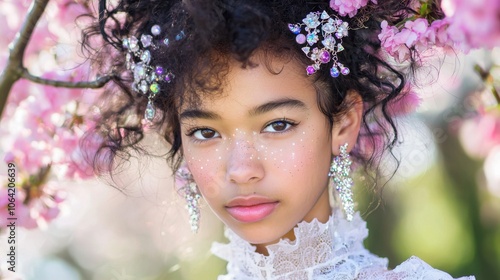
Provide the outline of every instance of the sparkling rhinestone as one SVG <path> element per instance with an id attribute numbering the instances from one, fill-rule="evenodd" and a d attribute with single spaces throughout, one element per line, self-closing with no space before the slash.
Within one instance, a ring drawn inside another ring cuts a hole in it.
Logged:
<path id="1" fill-rule="evenodd" d="M 128 39 L 129 43 L 129 49 L 134 52 L 138 51 L 139 50 L 138 39 L 134 36 L 132 36 Z"/>
<path id="2" fill-rule="evenodd" d="M 309 65 L 311 66 L 307 66 L 306 69 L 307 75 L 311 75 L 315 73 L 316 71 L 316 70 L 313 66 Z"/>
<path id="3" fill-rule="evenodd" d="M 341 73 L 344 75 L 348 75 L 350 73 L 350 69 L 346 67 L 342 67 L 341 65 Z"/>
<path id="4" fill-rule="evenodd" d="M 141 42 L 143 46 L 144 47 L 146 48 L 150 46 L 152 41 L 152 36 L 150 35 L 143 34 L 141 37 Z"/>
<path id="5" fill-rule="evenodd" d="M 163 41 L 163 43 L 167 46 L 169 46 L 169 39 L 167 38 L 166 37 Z"/>
<path id="6" fill-rule="evenodd" d="M 330 17 L 326 11 L 323 11 L 321 14 L 321 19 L 326 19 L 330 18 Z"/>
<path id="7" fill-rule="evenodd" d="M 145 75 L 145 71 L 144 67 L 142 63 L 137 63 L 139 64 L 135 64 L 134 71 L 134 80 L 137 81 L 141 80 Z"/>
<path id="8" fill-rule="evenodd" d="M 319 39 L 318 35 L 314 33 L 311 33 L 307 35 L 307 43 L 311 46 L 316 43 Z"/>
<path id="9" fill-rule="evenodd" d="M 128 38 L 124 38 L 122 41 L 122 45 L 125 49 L 129 49 L 130 45 L 129 47 L 129 40 Z"/>
<path id="10" fill-rule="evenodd" d="M 340 52 L 344 50 L 344 48 L 342 44 L 340 42 L 337 46 L 337 52 Z"/>
<path id="11" fill-rule="evenodd" d="M 161 33 L 161 29 L 159 25 L 153 25 L 151 29 L 151 33 L 155 36 L 159 35 Z"/>
<path id="12" fill-rule="evenodd" d="M 288 24 L 288 27 L 290 31 L 294 34 L 296 34 L 296 35 L 300 33 L 301 29 L 301 27 L 299 25 L 295 24 Z"/>
<path id="13" fill-rule="evenodd" d="M 314 48 L 312 51 L 311 55 L 310 56 L 311 59 L 315 61 L 319 59 L 319 55 L 320 55 L 318 48 Z"/>
<path id="14" fill-rule="evenodd" d="M 337 67 L 335 66 L 333 66 L 330 70 L 330 75 L 335 78 L 339 76 L 340 73 Z"/>
<path id="15" fill-rule="evenodd" d="M 296 42 L 299 44 L 304 44 L 306 41 L 306 36 L 303 34 L 298 34 L 296 37 Z"/>
<path id="16" fill-rule="evenodd" d="M 149 86 L 147 82 L 148 81 L 142 80 L 140 83 L 139 88 L 142 93 L 145 94 L 148 92 Z"/>
<path id="17" fill-rule="evenodd" d="M 332 33 L 336 31 L 337 29 L 334 25 L 330 23 L 327 23 L 322 26 L 322 30 L 327 33 Z"/>
<path id="18" fill-rule="evenodd" d="M 156 73 L 152 73 L 148 78 L 149 82 L 154 82 L 157 78 L 157 77 Z"/>
<path id="19" fill-rule="evenodd" d="M 153 105 L 151 100 L 149 100 L 145 111 L 145 119 L 149 121 L 152 121 L 154 118 L 156 111 Z"/>
<path id="20" fill-rule="evenodd" d="M 316 71 L 320 69 L 320 65 L 319 64 L 315 64 L 311 66 L 313 66 L 313 67 Z"/>
<path id="21" fill-rule="evenodd" d="M 141 61 L 145 62 L 143 63 L 145 64 L 149 64 L 151 59 L 151 55 L 149 51 L 150 50 L 145 50 L 141 55 Z"/>
<path id="22" fill-rule="evenodd" d="M 163 67 L 159 66 L 156 66 L 155 73 L 160 76 L 161 75 L 162 75 L 164 71 Z"/>
<path id="23" fill-rule="evenodd" d="M 330 53 L 328 51 L 324 50 L 320 53 L 320 61 L 323 63 L 328 63 L 330 60 Z"/>
<path id="24" fill-rule="evenodd" d="M 185 35 L 184 31 L 180 31 L 176 36 L 175 39 L 178 41 L 184 38 L 185 36 Z"/>
<path id="25" fill-rule="evenodd" d="M 170 74 L 165 75 L 164 80 L 168 83 L 170 83 L 173 77 L 172 74 L 168 73 Z"/>
<path id="26" fill-rule="evenodd" d="M 329 35 L 330 36 L 326 36 L 324 40 L 323 39 L 322 43 L 325 47 L 329 49 L 333 49 L 334 45 L 336 42 L 335 38 L 333 38 L 333 37 Z"/>
<path id="27" fill-rule="evenodd" d="M 310 47 L 303 47 L 301 50 L 307 55 L 308 55 L 310 51 Z"/>
<path id="28" fill-rule="evenodd" d="M 319 19 L 317 13 L 311 12 L 303 20 L 303 22 L 308 28 L 313 29 L 320 25 Z"/>
<path id="29" fill-rule="evenodd" d="M 152 83 L 154 84 L 151 84 L 149 89 L 150 89 L 152 93 L 156 95 L 160 90 L 160 86 L 156 83 Z"/>

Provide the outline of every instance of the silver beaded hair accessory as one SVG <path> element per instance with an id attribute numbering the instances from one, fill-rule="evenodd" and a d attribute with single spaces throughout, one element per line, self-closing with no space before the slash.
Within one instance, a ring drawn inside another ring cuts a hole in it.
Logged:
<path id="1" fill-rule="evenodd" d="M 199 228 L 200 214 L 200 204 L 201 194 L 200 194 L 197 186 L 192 177 L 192 175 L 187 168 L 179 168 L 177 171 L 175 176 L 176 184 L 179 184 L 179 191 L 182 191 L 187 204 L 186 205 L 189 215 L 189 220 L 192 232 L 196 234 Z"/>
<path id="2" fill-rule="evenodd" d="M 296 42 L 301 45 L 305 44 L 302 50 L 314 63 L 306 67 L 306 71 L 307 75 L 311 75 L 320 69 L 321 64 L 326 64 L 332 61 L 332 66 L 330 69 L 330 75 L 335 78 L 341 74 L 348 75 L 351 71 L 338 61 L 337 54 L 345 49 L 342 44 L 342 38 L 348 36 L 348 23 L 343 21 L 334 15 L 329 15 L 326 11 L 318 12 L 310 12 L 302 21 L 302 23 L 290 24 L 288 26 L 290 31 L 296 35 Z M 304 27 L 305 33 L 302 33 Z"/>
<path id="3" fill-rule="evenodd" d="M 352 189 L 353 181 L 350 175 L 352 162 L 350 156 L 347 152 L 348 143 L 343 144 L 345 145 L 340 146 L 340 154 L 333 158 L 328 176 L 332 178 L 332 182 L 339 195 L 348 221 L 352 220 L 354 213 L 354 205 Z"/>
<path id="4" fill-rule="evenodd" d="M 157 49 L 162 45 L 169 46 L 169 39 L 165 38 L 162 40 L 153 40 L 161 34 L 161 29 L 159 25 L 154 25 L 151 29 L 151 34 L 142 34 L 140 40 L 134 36 L 123 39 L 122 44 L 127 51 L 126 58 L 126 68 L 133 72 L 133 78 L 132 89 L 140 94 L 147 95 L 148 101 L 144 117 L 147 121 L 153 121 L 156 111 L 153 105 L 153 100 L 160 91 L 162 84 L 171 82 L 174 76 L 169 70 L 160 65 L 154 66 L 150 65 L 152 58 L 149 48 Z M 174 39 L 179 40 L 185 36 L 182 30 Z"/>

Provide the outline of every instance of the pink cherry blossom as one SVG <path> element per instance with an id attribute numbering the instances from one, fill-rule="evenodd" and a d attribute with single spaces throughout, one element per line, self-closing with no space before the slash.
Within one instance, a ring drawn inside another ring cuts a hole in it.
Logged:
<path id="1" fill-rule="evenodd" d="M 14 214 L 15 214 L 17 226 L 23 227 L 29 229 L 39 227 L 45 227 L 49 222 L 57 217 L 60 212 L 60 208 L 64 203 L 66 196 L 66 192 L 64 191 L 53 182 L 50 182 L 42 186 L 38 187 L 38 196 L 26 201 L 26 190 L 23 188 L 16 188 L 15 195 L 15 207 Z M 0 229 L 4 229 L 7 224 L 9 215 L 8 209 L 9 197 L 7 188 L 0 188 Z"/>
<path id="2" fill-rule="evenodd" d="M 381 24 L 381 32 L 378 36 L 381 43 L 382 48 L 390 55 L 395 58 L 399 62 L 407 60 L 410 56 L 410 49 L 405 45 L 405 41 L 408 41 L 402 36 L 396 36 L 399 34 L 399 30 L 396 27 L 388 25 L 388 21 L 383 21 Z"/>
<path id="3" fill-rule="evenodd" d="M 348 15 L 352 18 L 353 17 L 357 14 L 358 10 L 364 7 L 368 4 L 368 0 L 330 0 L 330 7 L 337 12 L 340 16 L 344 16 Z M 376 4 L 377 4 L 377 0 L 372 0 L 370 1 Z"/>
<path id="4" fill-rule="evenodd" d="M 500 145 L 500 116 L 490 113 L 488 113 L 472 119 L 465 120 L 460 128 L 459 135 L 462 145 L 467 153 L 471 156 L 477 158 L 483 158 L 487 156 L 494 147 Z"/>
<path id="5" fill-rule="evenodd" d="M 496 0 L 443 0 L 443 10 L 450 21 L 448 31 L 450 38 L 454 41 L 463 43 L 462 47 L 466 49 L 469 48 L 482 48 L 480 47 L 492 48 L 500 45 L 500 1 Z"/>
<path id="6" fill-rule="evenodd" d="M 427 40 L 429 45 L 434 45 L 438 47 L 446 48 L 459 46 L 450 38 L 448 31 L 449 22 L 450 22 L 449 18 L 445 18 L 441 20 L 437 20 L 433 21 L 423 36 L 423 40 Z"/>
<path id="7" fill-rule="evenodd" d="M 388 25 L 388 21 L 383 21 L 381 24 L 381 32 L 378 36 L 381 42 L 383 49 L 389 54 L 395 58 L 399 63 L 409 59 L 411 54 L 410 50 L 414 49 L 420 53 L 422 53 L 431 47 L 426 37 L 430 37 L 435 40 L 435 33 L 429 32 L 429 24 L 427 19 L 419 18 L 413 21 L 407 21 L 401 30 L 393 26 Z"/>
<path id="8" fill-rule="evenodd" d="M 86 153 L 93 154 L 100 143 L 99 138 L 81 147 L 80 140 L 87 129 L 93 125 L 92 114 L 88 114 L 92 104 L 100 95 L 95 92 L 85 94 L 84 90 L 78 89 L 58 88 L 40 85 L 21 79 L 12 87 L 0 124 L 0 150 L 8 151 L 2 160 L 17 163 L 19 180 L 16 210 L 21 226 L 30 228 L 43 226 L 59 214 L 60 205 L 64 200 L 64 192 L 51 179 L 85 179 L 93 175 Z M 31 73 L 47 79 L 69 81 L 89 80 L 89 65 L 78 66 L 82 60 L 76 49 L 79 33 L 76 23 L 78 16 L 89 11 L 85 1 L 63 0 L 50 1 L 33 34 L 24 54 L 24 64 Z M 17 1 L 0 1 L 0 30 L 2 34 L 0 41 L 0 67 L 6 63 L 7 47 L 22 24 L 31 2 L 24 0 Z M 4 207 L 5 189 L 0 188 L 0 208 Z M 24 191 L 28 189 L 35 191 L 29 197 Z M 51 170 L 47 176 L 40 176 L 44 170 Z M 25 178 L 36 178 L 29 182 L 30 186 L 24 185 L 28 182 Z M 7 211 L 0 211 L 2 215 Z M 0 178 L 3 183 L 5 178 Z"/>
<path id="9" fill-rule="evenodd" d="M 400 116 L 407 115 L 414 112 L 418 107 L 421 103 L 422 100 L 416 92 L 412 90 L 411 86 L 408 82 L 404 88 L 401 95 L 395 99 L 390 101 L 387 107 L 388 114 L 392 116 Z"/>
<path id="10" fill-rule="evenodd" d="M 78 18 L 80 15 L 87 14 L 90 12 L 84 4 L 81 3 L 85 1 L 65 0 L 57 0 L 53 2 L 57 5 L 57 9 L 55 9 L 53 17 L 59 22 L 64 25 L 74 25 L 77 19 L 79 20 L 82 18 Z"/>

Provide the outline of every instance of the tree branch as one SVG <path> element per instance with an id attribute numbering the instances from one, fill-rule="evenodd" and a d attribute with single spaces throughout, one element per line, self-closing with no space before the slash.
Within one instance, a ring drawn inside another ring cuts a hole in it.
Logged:
<path id="1" fill-rule="evenodd" d="M 23 69 L 23 56 L 27 45 L 30 39 L 35 27 L 46 7 L 49 0 L 34 0 L 32 3 L 25 20 L 21 28 L 17 34 L 9 49 L 9 56 L 6 67 L 0 75 L 0 118 L 1 118 L 9 93 L 14 83 L 21 77 L 22 73 L 21 69 Z"/>
<path id="2" fill-rule="evenodd" d="M 47 79 L 32 75 L 26 68 L 22 73 L 21 77 L 31 81 L 35 83 L 57 87 L 74 88 L 100 88 L 104 86 L 107 82 L 111 80 L 112 77 L 108 75 L 100 77 L 93 81 L 81 81 L 77 82 L 65 81 L 53 80 Z"/>

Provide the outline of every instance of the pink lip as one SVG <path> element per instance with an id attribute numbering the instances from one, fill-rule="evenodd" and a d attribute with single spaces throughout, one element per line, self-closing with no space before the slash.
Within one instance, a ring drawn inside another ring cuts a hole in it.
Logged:
<path id="1" fill-rule="evenodd" d="M 249 197 L 239 197 L 232 200 L 226 205 L 226 209 L 232 217 L 241 222 L 246 223 L 256 222 L 261 220 L 265 218 L 271 214 L 279 203 L 279 201 L 273 200 L 264 197 L 254 196 Z"/>

